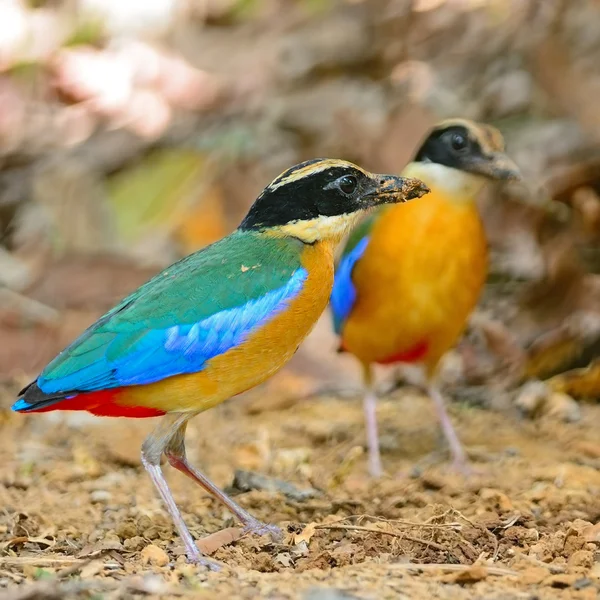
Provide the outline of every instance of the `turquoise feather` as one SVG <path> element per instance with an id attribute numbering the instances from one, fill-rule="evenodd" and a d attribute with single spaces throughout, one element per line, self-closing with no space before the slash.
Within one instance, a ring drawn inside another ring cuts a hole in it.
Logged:
<path id="1" fill-rule="evenodd" d="M 200 371 L 208 360 L 243 342 L 249 334 L 286 307 L 290 300 L 300 292 L 307 275 L 300 262 L 301 242 L 295 239 L 277 238 L 252 231 L 237 231 L 226 238 L 172 265 L 129 296 L 87 330 L 44 369 L 38 380 L 38 387 L 46 393 L 85 391 L 151 383 L 173 375 Z"/>

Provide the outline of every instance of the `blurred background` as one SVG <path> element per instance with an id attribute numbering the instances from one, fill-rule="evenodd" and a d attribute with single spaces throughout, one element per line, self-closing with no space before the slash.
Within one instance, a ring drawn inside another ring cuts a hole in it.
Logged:
<path id="1" fill-rule="evenodd" d="M 367 558 L 470 564 L 485 554 L 517 569 L 519 552 L 532 552 L 524 568 L 538 569 L 522 585 L 566 573 L 600 579 L 597 549 L 600 448 L 598 441 L 600 377 L 600 0 L 537 0 L 1 0 L 0 5 L 0 506 L 0 587 L 40 575 L 30 564 L 60 569 L 75 557 L 102 556 L 86 574 L 121 577 L 149 568 L 142 552 L 150 542 L 173 553 L 179 543 L 139 462 L 139 444 L 155 420 L 97 419 L 84 414 L 15 415 L 8 410 L 18 392 L 51 358 L 113 304 L 171 262 L 233 231 L 262 187 L 290 165 L 315 156 L 343 157 L 378 172 L 400 172 L 430 126 L 443 117 L 464 117 L 494 123 L 505 135 L 509 154 L 521 168 L 527 182 L 488 189 L 480 201 L 491 249 L 490 279 L 463 341 L 447 358 L 442 371 L 443 392 L 455 400 L 452 414 L 472 457 L 487 469 L 487 484 L 457 482 L 443 475 L 373 481 L 366 477 L 359 370 L 351 357 L 338 356 L 326 313 L 290 365 L 268 383 L 195 419 L 188 432 L 190 456 L 220 485 L 237 486 L 242 503 L 264 521 L 305 523 L 363 513 L 422 522 L 435 515 L 450 528 L 420 532 L 436 545 L 389 536 L 345 546 L 340 531 L 317 534 L 310 549 L 296 554 L 241 542 L 217 557 L 254 570 L 289 572 L 298 565 L 320 569 L 362 562 Z M 388 473 L 407 473 L 438 444 L 438 428 L 429 399 L 407 387 L 379 401 L 382 450 Z M 223 526 L 225 511 L 170 469 L 168 475 L 194 535 L 200 537 Z M 235 469 L 253 470 L 310 487 L 312 496 L 265 491 L 260 485 L 231 484 Z M 449 504 L 483 525 L 465 543 L 457 532 Z M 479 589 L 472 597 L 498 598 Z"/>
<path id="2" fill-rule="evenodd" d="M 0 378 L 5 382 L 25 381 L 98 315 L 160 268 L 232 231 L 265 184 L 290 165 L 314 156 L 342 157 L 377 171 L 400 172 L 425 132 L 439 118 L 458 116 L 488 121 L 504 131 L 510 153 L 525 173 L 527 186 L 490 190 L 481 205 L 492 249 L 490 285 L 451 375 L 473 383 L 496 381 L 505 389 L 529 376 L 542 377 L 589 364 L 597 353 L 600 328 L 600 111 L 596 108 L 600 85 L 600 3 L 596 0 L 368 0 L 4 0 L 0 6 Z M 333 359 L 333 338 L 312 343 L 303 354 L 314 369 L 327 360 L 326 374 L 349 363 Z M 327 323 L 320 335 L 329 336 Z"/>

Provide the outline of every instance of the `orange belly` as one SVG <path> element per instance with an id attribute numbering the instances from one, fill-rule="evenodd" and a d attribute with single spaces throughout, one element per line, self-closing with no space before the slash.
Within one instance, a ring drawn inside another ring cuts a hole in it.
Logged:
<path id="1" fill-rule="evenodd" d="M 210 360 L 202 372 L 176 376 L 148 385 L 122 388 L 118 403 L 133 406 L 150 408 L 168 412 L 199 412 L 210 408 L 263 382 L 285 365 L 308 334 L 327 305 L 333 282 L 333 244 L 326 242 L 320 242 L 305 247 L 301 262 L 309 274 L 300 294 L 292 301 L 287 309 L 276 316 L 247 339 L 245 343 Z"/>
<path id="2" fill-rule="evenodd" d="M 355 267 L 353 278 L 357 292 L 357 301 L 343 329 L 343 347 L 366 363 L 388 363 L 398 361 L 423 362 L 432 372 L 443 354 L 455 344 L 465 327 L 467 320 L 479 297 L 487 272 L 487 245 L 482 225 L 474 202 L 452 202 L 434 189 L 421 200 L 389 208 L 374 226 L 364 255 Z"/>

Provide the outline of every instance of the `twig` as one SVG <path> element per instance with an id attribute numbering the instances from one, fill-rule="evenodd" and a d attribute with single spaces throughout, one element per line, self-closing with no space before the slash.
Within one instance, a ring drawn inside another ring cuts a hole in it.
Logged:
<path id="1" fill-rule="evenodd" d="M 434 542 L 408 535 L 403 533 L 387 531 L 385 530 L 354 525 L 317 525 L 314 529 L 321 529 L 347 531 L 356 531 L 380 534 L 400 538 L 434 548 L 444 552 L 449 552 L 449 550 L 443 546 Z"/>
<path id="2" fill-rule="evenodd" d="M 86 561 L 70 558 L 53 558 L 31 557 L 0 557 L 0 565 L 16 567 L 21 567 L 27 565 L 39 567 L 56 567 L 60 566 L 71 567 L 79 567 L 87 563 Z"/>
<path id="3" fill-rule="evenodd" d="M 458 522 L 444 523 L 416 522 L 399 519 L 388 519 L 371 515 L 360 515 L 357 519 L 367 518 L 376 521 L 399 525 L 404 527 L 413 528 L 436 529 L 449 529 L 456 530 L 462 527 Z"/>
<path id="4" fill-rule="evenodd" d="M 360 522 L 365 519 L 393 524 L 409 528 L 440 529 L 449 529 L 456 530 L 461 528 L 461 524 L 456 522 L 448 523 L 431 523 L 427 521 L 425 522 L 416 522 L 399 519 L 388 519 L 367 514 L 362 514 L 360 515 L 352 515 L 329 522 L 328 525 L 336 525 L 345 521 L 354 520 Z"/>
<path id="5" fill-rule="evenodd" d="M 96 559 L 94 558 L 87 558 L 77 563 L 60 570 L 61 571 L 56 572 L 55 576 L 58 580 L 66 578 L 82 569 L 84 567 L 88 565 Z"/>
<path id="6" fill-rule="evenodd" d="M 492 561 L 496 562 L 499 552 L 499 542 L 496 536 L 484 526 L 475 523 L 462 514 L 461 512 L 454 508 L 452 508 L 447 511 L 444 514 L 452 513 L 460 518 L 473 527 L 473 528 L 478 529 L 484 533 L 491 540 L 494 547 L 494 553 L 493 551 Z"/>
<path id="7" fill-rule="evenodd" d="M 461 564 L 453 564 L 431 563 L 422 564 L 408 563 L 392 563 L 385 566 L 394 569 L 421 570 L 424 571 L 429 570 L 460 571 L 467 571 L 476 566 L 481 566 L 486 569 L 486 570 L 489 575 L 507 576 L 518 576 L 517 572 L 505 568 L 483 565 Z"/>

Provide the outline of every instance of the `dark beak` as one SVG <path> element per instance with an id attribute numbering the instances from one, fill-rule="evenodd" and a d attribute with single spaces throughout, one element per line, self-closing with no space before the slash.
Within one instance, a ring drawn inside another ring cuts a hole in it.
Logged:
<path id="1" fill-rule="evenodd" d="M 465 169 L 471 172 L 491 179 L 505 181 L 517 181 L 522 179 L 520 171 L 517 165 L 504 153 L 499 152 L 483 157 L 478 157 Z"/>
<path id="2" fill-rule="evenodd" d="M 368 201 L 368 206 L 376 206 L 381 204 L 396 203 L 400 203 L 421 197 L 430 191 L 428 187 L 419 179 L 388 175 L 373 175 L 373 190 L 364 196 L 364 200 Z"/>

